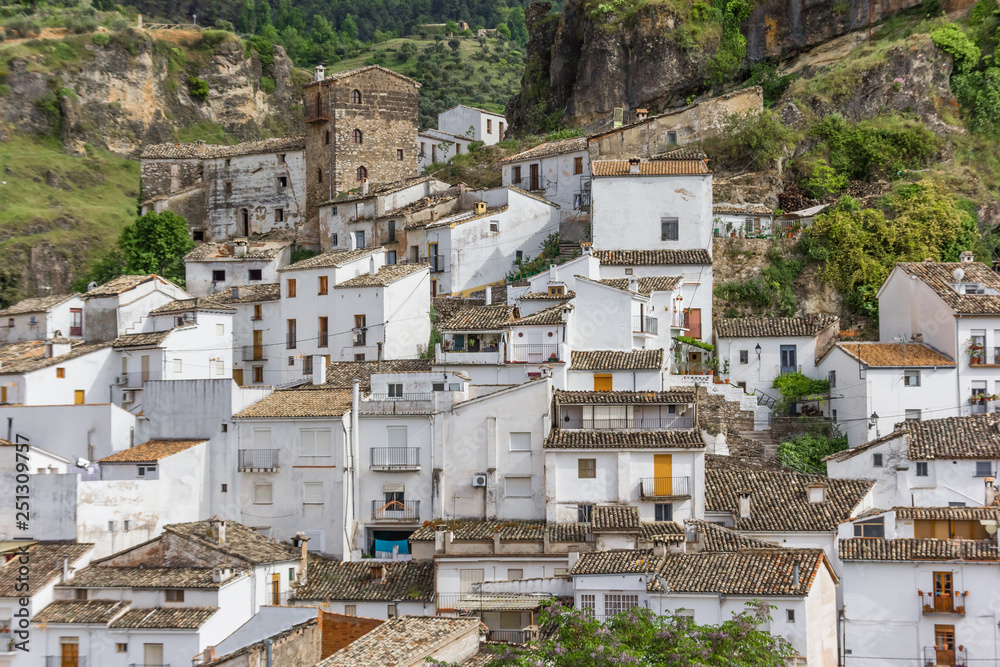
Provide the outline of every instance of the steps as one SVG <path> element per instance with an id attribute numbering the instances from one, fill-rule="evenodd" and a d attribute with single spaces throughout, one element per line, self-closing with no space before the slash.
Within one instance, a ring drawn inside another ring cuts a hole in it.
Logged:
<path id="1" fill-rule="evenodd" d="M 760 444 L 764 452 L 764 456 L 766 460 L 775 460 L 778 447 L 778 443 L 774 441 L 769 430 L 756 430 L 747 432 L 741 432 L 740 435 L 747 440 L 752 440 Z"/>
<path id="2" fill-rule="evenodd" d="M 560 257 L 564 260 L 567 261 L 581 255 L 581 248 L 579 242 L 565 241 L 560 241 L 559 246 Z"/>

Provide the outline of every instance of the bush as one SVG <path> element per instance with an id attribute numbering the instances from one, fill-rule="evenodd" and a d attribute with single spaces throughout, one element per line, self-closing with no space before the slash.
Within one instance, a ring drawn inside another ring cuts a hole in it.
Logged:
<path id="1" fill-rule="evenodd" d="M 109 34 L 104 33 L 95 33 L 92 38 L 92 41 L 97 45 L 103 47 L 107 46 L 110 40 Z"/>
<path id="2" fill-rule="evenodd" d="M 108 18 L 105 24 L 107 28 L 113 32 L 122 31 L 132 26 L 132 22 L 125 16 L 117 13 Z"/>
<path id="3" fill-rule="evenodd" d="M 953 57 L 955 72 L 960 73 L 970 71 L 978 65 L 980 58 L 980 50 L 976 45 L 957 24 L 949 23 L 931 32 L 931 37 L 935 45 Z"/>
<path id="4" fill-rule="evenodd" d="M 226 31 L 231 33 L 235 33 L 236 31 L 234 24 L 232 22 L 222 19 L 216 19 L 214 27 L 222 31 Z"/>
<path id="5" fill-rule="evenodd" d="M 764 105 L 769 108 L 780 99 L 789 86 L 792 80 L 792 75 L 779 75 L 777 66 L 769 63 L 757 63 L 752 69 L 750 78 L 746 81 L 748 85 L 758 85 L 762 87 Z"/>
<path id="6" fill-rule="evenodd" d="M 203 102 L 207 99 L 209 92 L 209 87 L 206 81 L 192 75 L 188 77 L 187 82 L 189 93 L 191 97 Z"/>
<path id="7" fill-rule="evenodd" d="M 748 112 L 728 116 L 725 121 L 723 131 L 705 142 L 705 148 L 722 164 L 735 169 L 750 171 L 767 168 L 773 162 L 783 156 L 791 140 L 791 133 L 773 112 L 766 110 L 761 113 Z"/>
<path id="8" fill-rule="evenodd" d="M 842 192 L 847 189 L 848 180 L 846 175 L 837 173 L 823 158 L 812 164 L 812 173 L 806 180 L 804 186 L 811 196 L 820 199 L 826 195 Z"/>
<path id="9" fill-rule="evenodd" d="M 938 138 L 920 122 L 901 119 L 897 117 L 882 117 L 860 122 L 852 125 L 839 113 L 829 115 L 812 127 L 812 134 L 825 140 L 830 165 L 840 174 L 852 180 L 865 180 L 873 176 L 883 175 L 891 179 L 899 177 L 905 170 L 920 168 L 927 165 L 938 153 Z"/>
<path id="10" fill-rule="evenodd" d="M 786 466 L 798 470 L 825 474 L 827 469 L 824 458 L 848 448 L 848 442 L 846 437 L 838 434 L 830 436 L 808 433 L 793 438 L 780 444 L 777 453 L 778 460 Z"/>
<path id="11" fill-rule="evenodd" d="M 91 13 L 84 13 L 80 12 L 69 16 L 65 19 L 66 28 L 72 32 L 78 34 L 90 32 L 94 32 L 98 26 L 98 22 L 95 16 Z"/>
<path id="12" fill-rule="evenodd" d="M 5 28 L 16 33 L 23 38 L 37 36 L 41 30 L 39 22 L 35 19 L 25 15 L 22 14 L 11 17 L 6 21 Z"/>
<path id="13" fill-rule="evenodd" d="M 271 94 L 275 91 L 275 81 L 273 78 L 265 76 L 261 76 L 259 80 L 259 84 L 260 88 L 264 93 Z"/>

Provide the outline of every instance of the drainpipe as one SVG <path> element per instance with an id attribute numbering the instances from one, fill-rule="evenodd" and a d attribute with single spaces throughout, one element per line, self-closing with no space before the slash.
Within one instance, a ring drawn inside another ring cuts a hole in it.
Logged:
<path id="1" fill-rule="evenodd" d="M 349 515 L 345 505 L 344 531 L 349 547 L 352 535 L 348 528 L 349 522 L 353 521 L 358 515 L 358 505 L 360 501 L 359 490 L 356 482 L 355 459 L 359 437 L 359 422 L 360 380 L 354 379 L 352 385 L 352 402 L 350 424 L 350 436 L 348 444 L 347 462 L 345 471 L 349 487 L 346 491 L 350 494 L 352 509 Z M 345 560 L 349 560 L 350 549 L 345 549 Z"/>
<path id="2" fill-rule="evenodd" d="M 961 388 L 961 372 L 962 364 L 958 361 L 960 357 L 959 326 L 962 314 L 958 314 L 956 319 L 955 328 L 955 341 L 956 345 L 955 349 L 956 367 L 956 389 L 957 391 L 959 416 L 961 416 L 963 403 L 962 401 Z"/>
<path id="3" fill-rule="evenodd" d="M 266 663 L 266 667 L 272 667 L 272 651 L 273 639 L 269 638 L 265 640 L 265 645 L 266 657 L 265 655 Z"/>
<path id="4" fill-rule="evenodd" d="M 7 420 L 7 438 L 6 438 L 8 442 L 12 442 L 12 429 L 13 417 L 8 417 Z"/>

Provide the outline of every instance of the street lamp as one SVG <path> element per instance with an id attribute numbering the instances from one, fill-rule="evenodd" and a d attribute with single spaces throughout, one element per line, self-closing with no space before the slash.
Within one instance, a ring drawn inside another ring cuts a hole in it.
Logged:
<path id="1" fill-rule="evenodd" d="M 879 419 L 878 413 L 873 411 L 872 415 L 870 416 L 870 420 L 869 429 L 875 428 Z"/>
<path id="2" fill-rule="evenodd" d="M 759 361 L 760 361 L 762 349 L 759 343 L 757 343 L 754 349 Z"/>

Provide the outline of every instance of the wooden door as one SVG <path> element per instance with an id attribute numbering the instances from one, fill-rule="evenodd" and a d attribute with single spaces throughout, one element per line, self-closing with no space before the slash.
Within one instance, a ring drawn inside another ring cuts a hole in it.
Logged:
<path id="1" fill-rule="evenodd" d="M 954 612 L 953 577 L 952 572 L 933 572 L 934 586 L 934 611 L 939 612 Z"/>
<path id="2" fill-rule="evenodd" d="M 529 190 L 540 190 L 539 175 L 539 163 L 529 165 Z"/>
<path id="3" fill-rule="evenodd" d="M 4 403 L 4 404 L 8 402 L 7 397 L 7 387 L 0 387 L 0 403 Z"/>
<path id="4" fill-rule="evenodd" d="M 149 381 L 150 377 L 150 359 L 148 355 L 143 355 L 141 358 L 141 379 L 143 383 Z"/>
<path id="5" fill-rule="evenodd" d="M 654 494 L 657 496 L 668 496 L 672 495 L 672 455 L 667 454 L 663 455 L 654 455 Z"/>
<path id="6" fill-rule="evenodd" d="M 143 654 L 144 664 L 148 666 L 163 665 L 163 644 L 159 643 L 148 643 L 144 645 L 144 650 Z"/>
<path id="7" fill-rule="evenodd" d="M 81 405 L 85 403 L 85 390 L 74 390 L 74 404 Z"/>
<path id="8" fill-rule="evenodd" d="M 253 330 L 253 360 L 259 360 L 263 359 L 263 344 L 262 340 L 263 332 L 262 330 Z"/>
<path id="9" fill-rule="evenodd" d="M 79 645 L 77 641 L 63 641 L 60 646 L 61 648 L 60 667 L 78 667 L 79 663 Z"/>
<path id="10" fill-rule="evenodd" d="M 935 635 L 936 661 L 937 665 L 945 665 L 950 666 L 955 664 L 955 631 L 953 625 L 935 625 Z"/>
<path id="11" fill-rule="evenodd" d="M 701 309 L 692 308 L 685 311 L 686 318 L 686 323 L 688 331 L 688 336 L 694 338 L 700 338 L 702 334 L 701 313 Z"/>
<path id="12" fill-rule="evenodd" d="M 233 370 L 233 378 L 237 385 L 242 387 L 244 383 L 244 373 L 243 369 L 235 368 Z"/>
<path id="13" fill-rule="evenodd" d="M 613 376 L 610 374 L 594 374 L 594 391 L 613 391 Z"/>
<path id="14" fill-rule="evenodd" d="M 276 573 L 272 574 L 271 587 L 272 605 L 281 605 L 280 596 L 280 575 Z"/>

